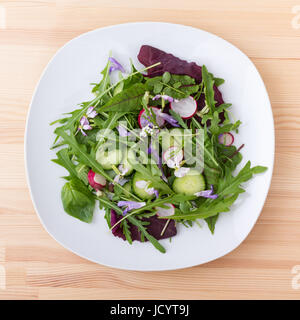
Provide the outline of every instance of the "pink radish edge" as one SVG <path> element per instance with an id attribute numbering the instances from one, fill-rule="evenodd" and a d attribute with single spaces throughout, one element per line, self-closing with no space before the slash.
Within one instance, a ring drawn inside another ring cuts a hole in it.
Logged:
<path id="1" fill-rule="evenodd" d="M 91 187 L 96 190 L 100 190 L 104 188 L 106 185 L 106 179 L 101 175 L 94 172 L 95 171 L 90 170 L 88 173 L 88 181 Z"/>
<path id="2" fill-rule="evenodd" d="M 182 99 L 176 102 L 175 101 L 170 103 L 170 107 L 173 111 L 177 113 L 184 119 L 189 119 L 193 117 L 197 111 L 197 101 L 191 96 L 188 97 L 183 99 Z M 190 108 L 190 110 L 186 109 L 189 108 Z"/>
<path id="3" fill-rule="evenodd" d="M 142 109 L 139 114 L 138 117 L 138 123 L 141 129 L 143 128 L 141 121 L 141 118 L 145 111 L 145 109 Z M 156 121 L 158 122 L 158 118 L 159 118 L 161 122 L 162 122 L 160 126 L 162 126 L 165 122 L 165 120 L 156 115 Z M 151 107 L 152 110 L 152 108 L 154 109 L 154 113 L 156 114 L 155 111 L 158 110 L 156 111 L 160 110 L 160 109 L 156 107 Z M 151 122 L 149 121 L 145 119 L 145 121 Z"/>
<path id="4" fill-rule="evenodd" d="M 219 143 L 224 145 L 227 146 L 231 146 L 233 144 L 234 140 L 234 136 L 229 132 L 225 132 L 225 133 L 220 134 L 218 138 Z"/>

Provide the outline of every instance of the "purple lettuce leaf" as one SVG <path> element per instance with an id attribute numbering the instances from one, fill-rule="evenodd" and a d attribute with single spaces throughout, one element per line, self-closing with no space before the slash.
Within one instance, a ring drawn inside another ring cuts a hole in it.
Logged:
<path id="1" fill-rule="evenodd" d="M 202 68 L 193 62 L 188 62 L 163 51 L 154 47 L 146 45 L 142 45 L 140 49 L 138 56 L 138 60 L 147 67 L 157 62 L 161 62 L 161 64 L 155 67 L 148 70 L 148 76 L 150 77 L 161 76 L 164 72 L 168 71 L 172 74 L 184 75 L 188 75 L 196 80 L 199 84 L 202 80 Z M 215 84 L 214 87 L 216 106 L 217 107 L 224 103 L 221 92 Z M 204 94 L 202 94 L 197 102 L 198 107 L 198 111 L 203 109 L 205 105 Z M 225 120 L 224 116 L 224 112 L 220 112 L 220 117 L 221 123 Z M 196 119 L 201 122 L 201 118 L 195 115 Z M 209 120 L 206 124 L 210 125 Z"/>

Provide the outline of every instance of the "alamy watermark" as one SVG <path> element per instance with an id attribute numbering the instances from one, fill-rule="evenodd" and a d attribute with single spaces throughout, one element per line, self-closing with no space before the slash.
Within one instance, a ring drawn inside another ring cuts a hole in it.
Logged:
<path id="1" fill-rule="evenodd" d="M 101 162 L 105 157 L 109 161 L 111 165 L 124 164 L 129 160 L 132 167 L 139 164 L 148 165 L 156 165 L 160 168 L 164 163 L 170 168 L 178 169 L 179 167 L 186 166 L 193 168 L 198 172 L 202 172 L 204 164 L 204 129 L 199 129 L 195 130 L 187 129 L 174 128 L 170 130 L 166 129 L 160 129 L 154 126 L 147 126 L 142 129 L 135 129 L 129 130 L 126 126 L 126 122 L 119 122 L 118 127 L 119 134 L 112 130 L 108 129 L 103 129 L 98 132 L 96 139 L 98 143 L 96 159 Z"/>
<path id="2" fill-rule="evenodd" d="M 6 271 L 4 266 L 0 264 L 0 290 L 5 290 L 6 288 Z"/>
<path id="3" fill-rule="evenodd" d="M 292 13 L 295 14 L 295 15 L 291 21 L 291 24 L 294 29 L 300 29 L 300 4 L 298 5 L 294 5 L 296 6 L 292 7 Z"/>
<path id="4" fill-rule="evenodd" d="M 295 275 L 293 276 L 291 284 L 293 289 L 295 290 L 299 290 L 300 288 L 300 265 L 296 265 L 292 268 L 291 273 Z"/>

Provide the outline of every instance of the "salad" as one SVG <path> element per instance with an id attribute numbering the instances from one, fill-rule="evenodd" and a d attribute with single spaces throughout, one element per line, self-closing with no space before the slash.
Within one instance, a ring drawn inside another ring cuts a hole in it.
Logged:
<path id="1" fill-rule="evenodd" d="M 111 234 L 132 244 L 133 241 L 149 242 L 162 253 L 167 252 L 159 240 L 167 238 L 171 240 L 177 233 L 177 229 L 189 228 L 204 221 L 213 234 L 220 214 L 228 211 L 241 193 L 245 192 L 242 184 L 252 178 L 253 174 L 263 173 L 268 168 L 261 166 L 252 167 L 249 160 L 238 173 L 236 169 L 242 158 L 241 150 L 245 145 L 235 146 L 234 140 L 242 121 L 236 120 L 230 111 L 231 104 L 224 102 L 219 87 L 224 83 L 223 79 L 215 77 L 204 65 L 202 67 L 193 62 L 188 62 L 149 45 L 143 45 L 138 54 L 138 59 L 145 67 L 138 71 L 131 61 L 131 69 L 129 73 L 110 53 L 106 66 L 102 71 L 100 83 L 92 83 L 93 99 L 83 103 L 77 108 L 51 124 L 56 124 L 55 132 L 56 137 L 51 149 L 59 149 L 53 161 L 62 166 L 68 171 L 61 193 L 62 204 L 66 213 L 86 223 L 92 222 L 96 204 L 103 210 L 105 219 Z"/>

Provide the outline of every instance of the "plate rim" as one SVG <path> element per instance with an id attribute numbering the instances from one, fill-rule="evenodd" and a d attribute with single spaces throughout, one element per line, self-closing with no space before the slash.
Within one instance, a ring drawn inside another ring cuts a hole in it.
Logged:
<path id="1" fill-rule="evenodd" d="M 51 57 L 44 68 L 34 88 L 27 113 L 26 119 L 24 139 L 24 152 L 25 174 L 31 200 L 36 214 L 41 224 L 51 237 L 64 248 L 82 258 L 97 264 L 115 269 L 133 271 L 148 272 L 153 272 L 168 271 L 196 267 L 221 258 L 238 248 L 246 239 L 256 224 L 258 219 L 260 216 L 263 209 L 270 190 L 271 183 L 273 178 L 275 154 L 275 131 L 273 111 L 269 95 L 261 75 L 252 60 L 240 49 L 232 43 L 213 33 L 193 26 L 175 23 L 151 21 L 135 21 L 137 22 L 132 22 L 110 25 L 104 27 L 100 27 L 80 34 L 69 40 L 56 50 L 56 51 Z M 196 264 L 191 264 L 189 263 L 183 264 L 177 267 L 147 268 L 124 267 L 107 263 L 101 263 L 95 259 L 89 257 L 89 258 L 77 252 L 56 238 L 49 230 L 38 211 L 31 186 L 31 181 L 29 176 L 27 147 L 28 141 L 28 128 L 29 122 L 32 112 L 32 105 L 41 82 L 51 63 L 56 57 L 69 43 L 87 35 L 102 30 L 106 30 L 129 25 L 140 25 L 142 24 L 156 24 L 182 27 L 193 30 L 201 31 L 224 41 L 245 57 L 254 68 L 261 81 L 264 91 L 269 103 L 267 108 L 271 116 L 272 122 L 271 120 L 272 142 L 272 163 L 268 167 L 268 171 L 270 170 L 271 174 L 267 186 L 267 191 L 260 207 L 258 215 L 246 234 L 235 246 L 227 250 L 222 254 L 212 259 L 208 258 L 201 262 Z"/>

